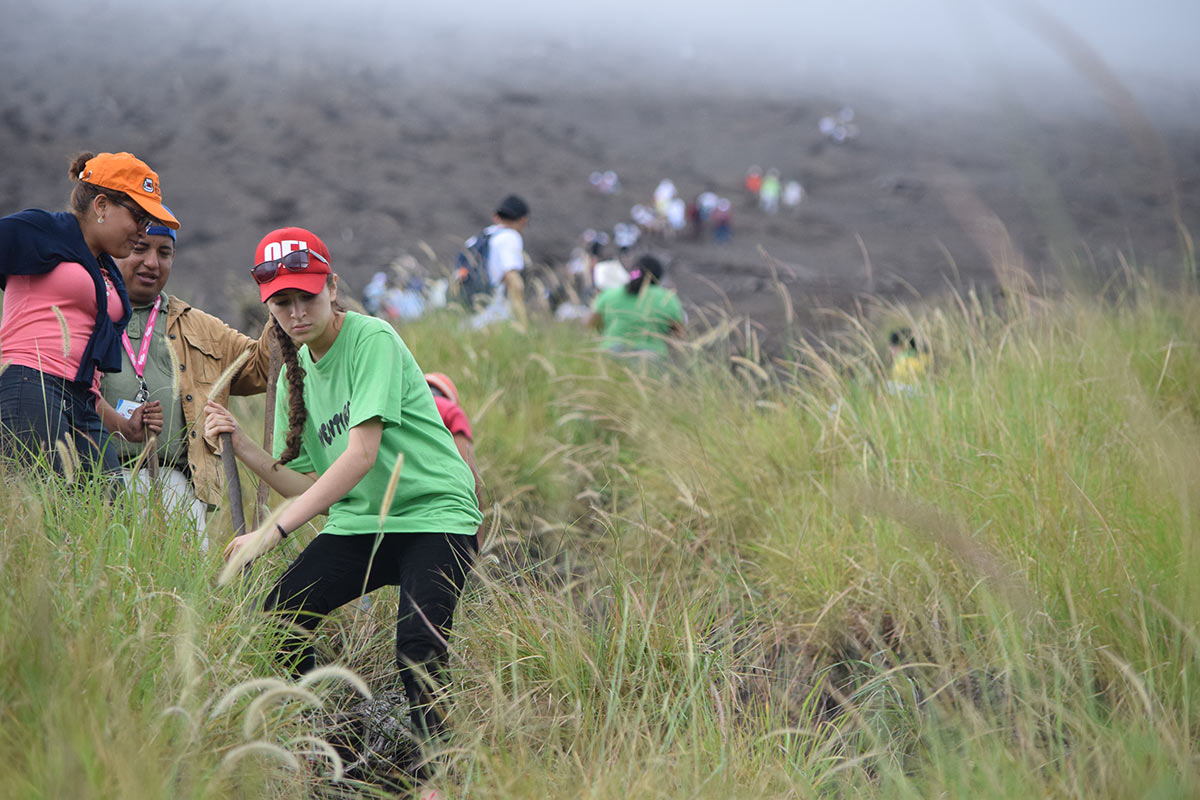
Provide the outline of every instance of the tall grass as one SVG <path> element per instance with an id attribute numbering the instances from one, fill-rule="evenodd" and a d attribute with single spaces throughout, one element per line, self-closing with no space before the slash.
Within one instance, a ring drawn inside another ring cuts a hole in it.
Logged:
<path id="1" fill-rule="evenodd" d="M 866 318 L 847 318 L 838 341 L 803 344 L 774 360 L 712 341 L 660 371 L 606 357 L 581 330 L 553 326 L 458 333 L 454 318 L 433 318 L 401 330 L 423 368 L 452 374 L 475 425 L 478 462 L 487 487 L 486 543 L 454 624 L 450 726 L 437 782 L 448 796 L 503 797 L 955 796 L 1188 797 L 1197 795 L 1197 667 L 1200 663 L 1194 509 L 1200 496 L 1199 297 L 1133 280 L 1117 300 L 1040 299 L 1021 289 L 994 301 L 968 294 L 920 308 L 891 307 Z M 0 548 L 7 599 L 0 607 L 0 758 L 5 796 L 295 796 L 336 787 L 344 795 L 378 793 L 367 785 L 335 783 L 338 761 L 309 736 L 322 735 L 314 705 L 346 706 L 357 696 L 346 681 L 280 685 L 271 657 L 277 635 L 258 613 L 259 600 L 291 553 L 275 551 L 230 587 L 215 587 L 216 557 L 189 545 L 176 522 L 125 498 L 113 503 L 54 481 L 22 480 L 0 489 Z M 355 669 L 376 693 L 394 688 L 391 641 L 396 597 L 383 590 L 369 608 L 343 609 L 321 628 L 321 658 Z M 915 393 L 888 393 L 882 342 L 893 319 L 915 328 L 932 349 L 934 370 Z"/>

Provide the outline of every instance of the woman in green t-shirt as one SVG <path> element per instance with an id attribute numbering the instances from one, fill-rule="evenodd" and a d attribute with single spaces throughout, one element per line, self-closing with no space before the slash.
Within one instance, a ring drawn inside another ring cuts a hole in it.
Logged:
<path id="1" fill-rule="evenodd" d="M 253 273 L 263 300 L 278 324 L 275 331 L 286 364 L 280 382 L 275 424 L 275 452 L 271 455 L 245 435 L 231 414 L 218 404 L 208 403 L 204 435 L 211 440 L 230 432 L 235 455 L 280 494 L 293 499 L 272 528 L 238 536 L 224 550 L 231 566 L 249 561 L 319 515 L 329 514 L 322 530 L 287 569 L 267 596 L 266 607 L 311 632 L 325 614 L 379 587 L 393 585 L 401 588 L 395 651 L 416 734 L 426 737 L 440 733 L 443 720 L 430 687 L 440 684 L 454 608 L 475 550 L 474 535 L 481 521 L 472 478 L 440 416 L 421 369 L 393 327 L 382 320 L 346 311 L 337 302 L 337 276 L 331 272 L 329 251 L 319 237 L 301 228 L 284 228 L 267 235 L 258 245 Z M 310 637 L 294 636 L 287 641 L 282 656 L 297 673 L 316 666 Z M 399 464 L 401 470 L 393 486 L 393 471 Z"/>
<path id="2" fill-rule="evenodd" d="M 624 286 L 614 287 L 601 292 L 594 302 L 590 324 L 603 333 L 602 345 L 611 351 L 633 355 L 647 355 L 666 358 L 667 352 L 666 340 L 669 335 L 682 336 L 686 326 L 680 301 L 675 292 L 660 285 L 664 270 L 658 259 L 647 253 L 637 259 L 630 273 L 630 281 Z"/>

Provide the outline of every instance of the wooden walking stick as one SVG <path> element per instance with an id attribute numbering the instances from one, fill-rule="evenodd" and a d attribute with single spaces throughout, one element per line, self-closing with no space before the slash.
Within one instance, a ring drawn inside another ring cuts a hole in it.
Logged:
<path id="1" fill-rule="evenodd" d="M 233 449 L 231 433 L 220 433 L 219 438 L 221 445 L 221 458 L 226 479 L 229 498 L 231 515 L 235 536 L 240 536 L 246 532 L 246 524 L 243 506 L 241 485 L 236 458 Z"/>
<path id="2" fill-rule="evenodd" d="M 227 485 L 227 491 L 229 496 L 231 517 L 236 535 L 240 536 L 246 532 L 246 524 L 242 500 L 242 492 L 236 457 L 233 449 L 231 433 L 222 433 L 218 435 L 221 448 L 221 458 Z M 208 397 L 210 401 L 214 400 L 249 358 L 249 351 L 245 351 L 222 373 L 213 386 Z"/>

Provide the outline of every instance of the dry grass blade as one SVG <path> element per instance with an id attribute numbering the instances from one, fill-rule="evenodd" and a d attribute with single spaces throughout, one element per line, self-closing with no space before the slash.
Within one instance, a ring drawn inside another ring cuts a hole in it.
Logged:
<path id="1" fill-rule="evenodd" d="M 744 367 L 764 382 L 770 382 L 770 375 L 764 368 L 750 359 L 740 356 L 731 356 L 729 361 Z"/>
<path id="2" fill-rule="evenodd" d="M 69 361 L 70 347 L 70 342 L 69 327 L 65 318 L 60 308 L 56 305 L 50 306 L 57 318 L 60 326 L 62 345 L 63 358 Z"/>
<path id="3" fill-rule="evenodd" d="M 171 367 L 172 384 L 170 397 L 174 398 L 179 396 L 179 378 L 181 371 L 181 365 L 177 354 L 173 346 L 166 348 Z"/>
<path id="4" fill-rule="evenodd" d="M 155 452 L 157 447 L 157 435 L 151 434 L 146 440 L 134 463 L 130 468 L 131 475 L 135 479 L 151 454 Z M 152 481 L 155 476 L 151 475 Z"/>
<path id="5" fill-rule="evenodd" d="M 251 356 L 251 352 L 246 350 L 220 375 L 210 391 L 207 400 L 214 401 L 220 395 L 229 383 Z"/>
<path id="6" fill-rule="evenodd" d="M 867 513 L 892 519 L 944 546 L 953 554 L 959 563 L 972 569 L 976 575 L 987 580 L 1019 613 L 1026 614 L 1036 607 L 1031 589 L 1014 565 L 1005 560 L 999 552 L 972 537 L 962 523 L 949 517 L 933 505 L 883 489 L 849 481 L 842 490 L 849 505 L 856 505 Z"/>
<path id="7" fill-rule="evenodd" d="M 248 739 L 253 735 L 253 731 L 257 724 L 265 721 L 265 713 L 268 706 L 273 703 L 283 699 L 294 698 L 314 707 L 321 707 L 324 703 L 314 693 L 302 687 L 296 686 L 284 686 L 265 691 L 256 698 L 247 709 L 243 721 L 243 735 Z"/>
<path id="8" fill-rule="evenodd" d="M 307 687 L 318 681 L 326 679 L 338 679 L 349 683 L 360 695 L 369 700 L 373 698 L 373 694 L 363 679 L 356 673 L 346 668 L 335 665 L 326 665 L 312 670 L 305 674 L 298 684 L 302 687 Z"/>
<path id="9" fill-rule="evenodd" d="M 221 767 L 230 767 L 243 757 L 249 755 L 260 755 L 269 756 L 276 759 L 292 771 L 299 771 L 300 765 L 295 755 L 278 745 L 263 741 L 256 741 L 238 746 L 225 755 L 221 763 Z"/>
<path id="10" fill-rule="evenodd" d="M 68 483 L 73 483 L 75 479 L 75 475 L 78 464 L 78 459 L 74 449 L 65 439 L 60 439 L 55 442 L 55 448 L 59 456 L 62 466 L 64 475 Z"/>
<path id="11" fill-rule="evenodd" d="M 241 696 L 260 690 L 267 690 L 287 687 L 287 683 L 278 678 L 258 678 L 243 682 L 231 688 L 218 702 L 210 713 L 209 718 L 213 719 L 228 712 Z"/>
<path id="12" fill-rule="evenodd" d="M 667 476 L 675 486 L 679 493 L 678 500 L 689 509 L 697 513 L 702 517 L 707 518 L 711 517 L 710 513 L 698 504 L 693 493 L 685 483 L 682 478 L 673 473 L 667 473 Z"/>
<path id="13" fill-rule="evenodd" d="M 378 518 L 378 523 L 381 530 L 391 508 L 392 501 L 402 469 L 404 461 L 404 453 L 400 452 L 392 470 L 385 491 Z"/>
<path id="14" fill-rule="evenodd" d="M 528 358 L 532 361 L 539 364 L 547 373 L 552 378 L 557 377 L 557 371 L 551 362 L 544 356 L 539 353 L 529 353 Z"/>
<path id="15" fill-rule="evenodd" d="M 435 252 L 429 244 L 423 240 L 418 240 L 417 245 L 425 255 L 429 259 L 430 263 L 437 263 L 437 257 Z"/>
<path id="16" fill-rule="evenodd" d="M 1099 648 L 1098 653 L 1106 658 L 1119 670 L 1126 681 L 1134 690 L 1142 704 L 1147 717 L 1153 719 L 1155 715 L 1154 704 L 1141 678 L 1132 666 L 1119 658 L 1106 648 Z"/>
<path id="17" fill-rule="evenodd" d="M 856 231 L 854 236 L 861 253 L 866 271 L 867 277 L 866 285 L 868 292 L 874 292 L 874 283 L 873 268 L 868 249 L 861 235 Z"/>
<path id="18" fill-rule="evenodd" d="M 501 388 L 496 390 L 489 395 L 474 414 L 473 419 L 477 425 L 480 419 L 481 420 L 492 405 L 502 397 L 505 390 Z"/>
<path id="19" fill-rule="evenodd" d="M 259 528 L 246 534 L 249 538 L 245 545 L 239 548 L 227 561 L 218 578 L 218 584 L 223 585 L 227 583 L 240 573 L 243 568 L 253 560 L 268 550 L 267 539 L 275 530 L 276 523 L 282 513 L 290 504 L 290 500 L 282 503 L 271 513 Z"/>
<path id="20" fill-rule="evenodd" d="M 319 752 L 328 758 L 333 765 L 332 781 L 340 781 L 344 776 L 344 763 L 337 751 L 330 743 L 319 737 L 308 735 L 304 735 L 296 738 L 296 743 L 305 743 L 311 746 L 314 752 Z"/>

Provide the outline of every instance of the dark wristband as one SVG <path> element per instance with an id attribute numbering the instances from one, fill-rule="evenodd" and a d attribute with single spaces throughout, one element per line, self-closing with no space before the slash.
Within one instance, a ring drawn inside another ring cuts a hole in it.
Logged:
<path id="1" fill-rule="evenodd" d="M 281 540 L 287 538 L 289 534 L 286 530 L 283 529 L 281 525 L 277 523 L 276 527 L 279 532 L 281 536 Z"/>

